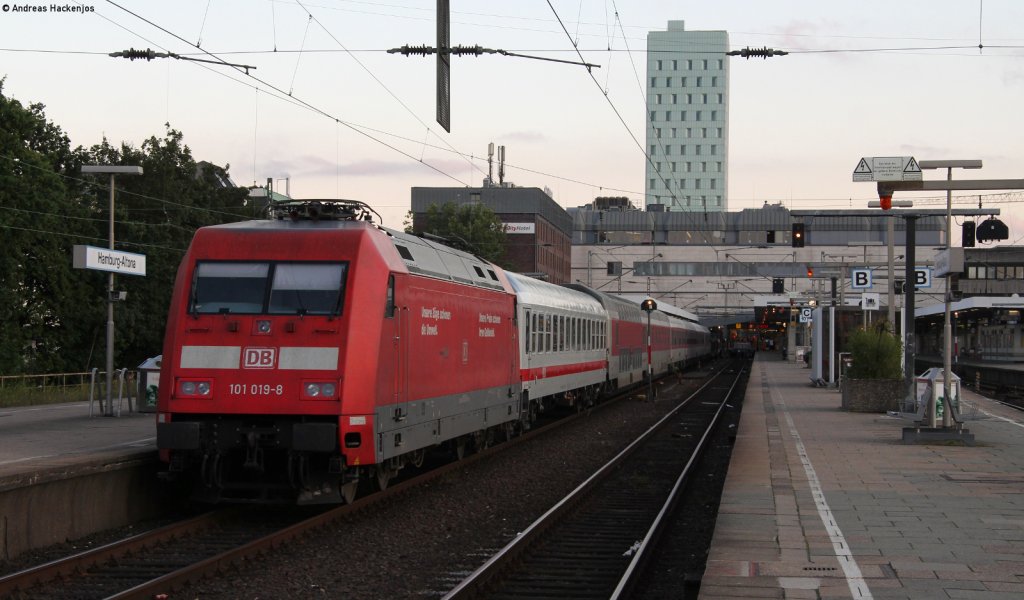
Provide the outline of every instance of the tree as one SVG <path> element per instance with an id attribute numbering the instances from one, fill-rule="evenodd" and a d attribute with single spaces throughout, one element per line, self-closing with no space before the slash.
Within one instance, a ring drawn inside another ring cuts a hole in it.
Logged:
<path id="1" fill-rule="evenodd" d="M 421 231 L 444 238 L 452 245 L 477 255 L 492 262 L 496 262 L 504 255 L 506 240 L 505 226 L 491 209 L 481 204 L 457 204 L 449 202 L 439 206 L 435 204 L 428 207 Z M 415 233 L 407 220 L 406 225 L 406 233 Z"/>
<path id="2" fill-rule="evenodd" d="M 195 161 L 188 146 L 183 143 L 183 133 L 168 126 L 164 138 L 150 137 L 137 149 L 124 143 L 117 149 L 106 140 L 84 152 L 83 163 L 143 166 L 144 176 L 119 178 L 117 182 L 118 197 L 115 206 L 116 234 L 117 246 L 127 251 L 143 253 L 147 258 L 147 273 L 145 277 L 123 276 L 117 278 L 116 289 L 128 291 L 128 301 L 117 306 L 115 362 L 119 365 L 133 366 L 161 352 L 166 319 L 177 268 L 194 233 L 199 227 L 244 219 L 246 215 L 243 206 L 248 191 L 243 188 L 225 187 L 226 169 Z M 109 189 L 97 184 L 84 199 L 103 219 L 109 218 Z"/>
<path id="3" fill-rule="evenodd" d="M 80 358 L 75 370 L 82 368 L 90 337 L 78 324 L 95 322 L 97 315 L 82 299 L 100 294 L 102 288 L 71 266 L 71 248 L 76 243 L 96 243 L 99 229 L 85 208 L 67 201 L 81 189 L 77 174 L 81 164 L 62 129 L 46 120 L 42 103 L 26 106 L 2 94 L 3 80 L 0 80 L 0 207 L 0 225 L 4 238 L 4 250 L 0 255 L 0 373 L 46 372 L 66 369 L 71 355 Z"/>
<path id="4" fill-rule="evenodd" d="M 115 238 L 118 249 L 147 255 L 147 276 L 117 276 L 116 289 L 128 291 L 128 301 L 117 306 L 115 366 L 133 366 L 161 351 L 166 317 L 176 269 L 197 227 L 244 219 L 245 189 L 225 186 L 227 170 L 195 161 L 180 132 L 168 127 L 164 138 L 150 137 L 137 149 L 127 144 L 116 147 L 105 140 L 89 149 L 71 149 L 69 139 L 60 128 L 46 120 L 43 104 L 24 105 L 4 95 L 0 80 L 0 224 L 5 246 L 0 256 L 0 374 L 80 371 L 103 366 L 106 311 L 106 276 L 98 271 L 72 269 L 72 247 L 77 244 L 107 246 L 109 214 L 109 177 L 82 176 L 82 164 L 141 165 L 144 176 L 117 178 Z"/>

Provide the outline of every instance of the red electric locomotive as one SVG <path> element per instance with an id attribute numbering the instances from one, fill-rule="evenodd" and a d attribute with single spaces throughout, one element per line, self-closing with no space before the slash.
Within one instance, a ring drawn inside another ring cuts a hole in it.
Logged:
<path id="1" fill-rule="evenodd" d="M 209 501 L 278 501 L 306 503 L 352 501 L 360 481 L 369 480 L 381 488 L 406 464 L 420 464 L 427 449 L 444 443 L 460 454 L 468 443 L 485 444 L 493 434 L 509 434 L 519 421 L 521 390 L 514 293 L 502 271 L 476 257 L 420 238 L 372 225 L 367 205 L 355 201 L 293 202 L 276 208 L 276 219 L 201 228 L 195 237 L 179 269 L 167 325 L 158 409 L 157 445 L 170 473 L 194 476 L 199 498 Z"/>

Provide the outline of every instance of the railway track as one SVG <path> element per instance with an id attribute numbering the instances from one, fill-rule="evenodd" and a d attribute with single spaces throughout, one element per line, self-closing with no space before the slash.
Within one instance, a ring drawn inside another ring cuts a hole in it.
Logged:
<path id="1" fill-rule="evenodd" d="M 728 402 L 740 402 L 746 368 L 728 369 L 709 381 L 567 496 L 446 595 L 445 599 L 486 598 L 492 599 L 547 598 L 622 598 L 633 588 L 657 542 L 659 534 L 669 521 L 688 477 Z"/>
<path id="2" fill-rule="evenodd" d="M 556 421 L 484 451 L 433 469 L 348 505 L 325 510 L 284 511 L 280 508 L 256 510 L 238 507 L 216 511 L 29 569 L 0 577 L 0 597 L 41 599 L 50 598 L 154 598 L 200 581 L 205 577 L 221 573 L 254 557 L 281 546 L 311 530 L 351 517 L 357 513 L 385 503 L 393 497 L 469 464 L 568 423 L 585 413 Z M 593 410 L 599 410 L 612 404 L 606 401 Z"/>

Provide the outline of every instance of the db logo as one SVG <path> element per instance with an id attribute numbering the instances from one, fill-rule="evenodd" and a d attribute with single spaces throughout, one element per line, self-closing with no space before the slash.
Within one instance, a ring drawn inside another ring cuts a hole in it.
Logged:
<path id="1" fill-rule="evenodd" d="M 267 369 L 274 368 L 276 357 L 276 348 L 244 348 L 243 368 Z"/>

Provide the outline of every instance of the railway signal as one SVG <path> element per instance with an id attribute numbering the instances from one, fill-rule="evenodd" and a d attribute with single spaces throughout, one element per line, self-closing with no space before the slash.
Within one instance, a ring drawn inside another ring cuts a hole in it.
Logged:
<path id="1" fill-rule="evenodd" d="M 803 223 L 792 223 L 792 231 L 791 235 L 792 247 L 797 248 L 801 248 L 805 246 L 805 227 Z"/>

